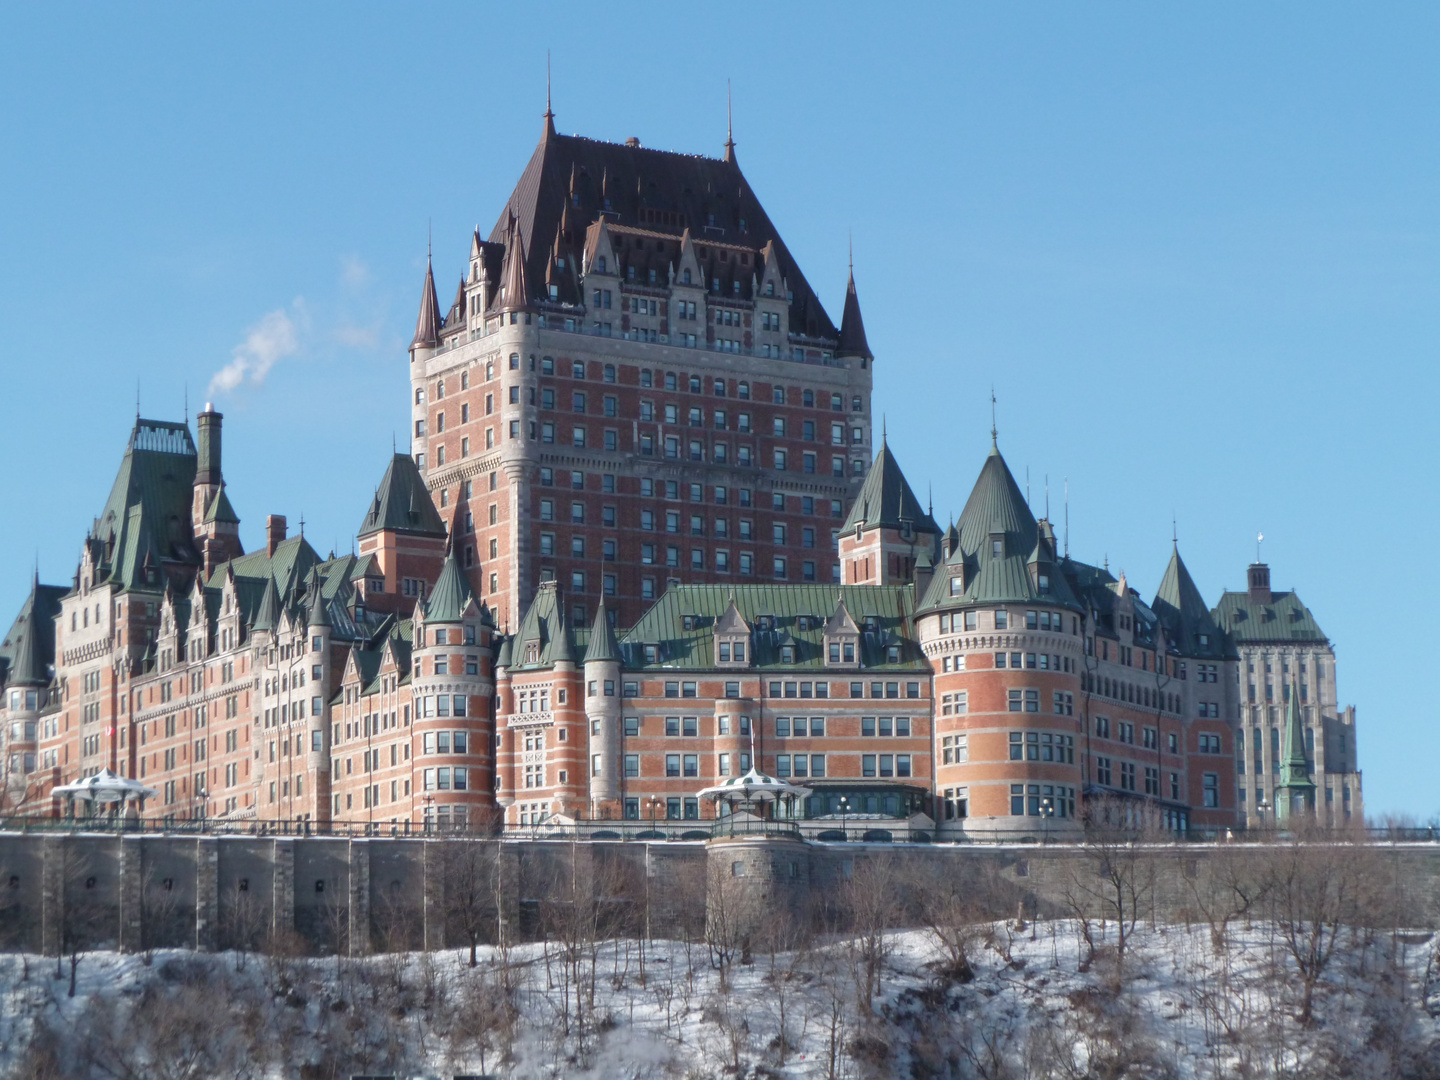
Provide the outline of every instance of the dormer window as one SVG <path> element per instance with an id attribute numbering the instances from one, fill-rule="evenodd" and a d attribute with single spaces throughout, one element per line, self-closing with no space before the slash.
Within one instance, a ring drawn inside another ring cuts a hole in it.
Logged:
<path id="1" fill-rule="evenodd" d="M 891 664 L 899 663 L 900 659 L 900 650 L 898 645 L 890 645 L 887 649 L 887 662 Z"/>
<path id="2" fill-rule="evenodd" d="M 658 658 L 658 647 L 653 644 L 646 644 L 644 647 L 644 659 L 647 664 L 653 664 L 657 662 Z"/>
<path id="3" fill-rule="evenodd" d="M 1042 593 L 1048 593 L 1049 589 L 1049 575 L 1041 572 L 1038 576 L 1038 590 Z"/>
<path id="4" fill-rule="evenodd" d="M 795 661 L 795 647 L 791 644 L 786 644 L 781 647 L 781 662 L 792 665 Z"/>
<path id="5" fill-rule="evenodd" d="M 607 261 L 605 256 L 600 256 L 597 260 L 597 272 L 602 274 L 607 272 Z"/>
<path id="6" fill-rule="evenodd" d="M 1209 642 L 1209 636 L 1206 634 L 1200 634 L 1198 637 L 1199 645 L 1203 647 L 1208 646 Z"/>
<path id="7" fill-rule="evenodd" d="M 913 530 L 910 521 L 902 521 L 900 529 L 901 538 L 906 541 L 912 540 Z"/>
<path id="8" fill-rule="evenodd" d="M 961 576 L 957 575 L 951 577 L 949 581 L 949 591 L 951 596 L 957 596 L 963 594 L 964 590 L 963 579 Z"/>
<path id="9" fill-rule="evenodd" d="M 999 558 L 1003 557 L 1004 551 L 1003 537 L 992 537 L 992 558 Z"/>

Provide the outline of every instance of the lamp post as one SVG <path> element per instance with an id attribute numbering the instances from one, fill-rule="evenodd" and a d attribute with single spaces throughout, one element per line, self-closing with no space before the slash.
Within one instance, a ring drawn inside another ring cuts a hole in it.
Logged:
<path id="1" fill-rule="evenodd" d="M 842 820 L 842 838 L 848 842 L 848 820 L 849 800 L 847 796 L 841 796 L 839 802 Z"/>
<path id="2" fill-rule="evenodd" d="M 431 833 L 434 822 L 434 806 L 435 798 L 431 793 L 424 796 L 425 809 L 424 818 L 424 827 L 427 834 Z"/>
<path id="3" fill-rule="evenodd" d="M 648 807 L 651 824 L 651 832 L 655 832 L 655 823 L 660 808 L 664 805 L 662 800 L 659 796 L 653 795 L 646 801 L 646 806 Z"/>

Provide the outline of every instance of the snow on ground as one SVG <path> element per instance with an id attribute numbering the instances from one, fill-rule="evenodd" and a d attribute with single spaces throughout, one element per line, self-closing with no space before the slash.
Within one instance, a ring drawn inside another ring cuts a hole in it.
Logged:
<path id="1" fill-rule="evenodd" d="M 892 933 L 868 951 L 864 939 L 827 938 L 795 953 L 738 955 L 722 974 L 704 942 L 613 942 L 481 949 L 474 969 L 465 950 L 345 959 L 158 951 L 152 955 L 82 954 L 69 997 L 70 961 L 11 955 L 0 957 L 0 1075 L 10 1077 L 347 1077 L 353 1074 L 415 1076 L 489 1073 L 514 1078 L 887 1077 L 1093 1077 L 1440 1077 L 1440 962 L 1436 937 L 1425 932 L 1397 935 L 1342 931 L 1333 957 L 1319 976 L 1311 1024 L 1299 1023 L 1305 981 L 1276 924 L 1236 924 L 1217 953 L 1208 925 L 1137 927 L 1121 955 L 1113 925 L 1095 933 L 1094 956 L 1074 922 L 976 926 L 967 947 L 973 974 L 956 973 L 929 932 Z M 868 960 L 874 961 L 873 1014 L 862 1005 Z"/>

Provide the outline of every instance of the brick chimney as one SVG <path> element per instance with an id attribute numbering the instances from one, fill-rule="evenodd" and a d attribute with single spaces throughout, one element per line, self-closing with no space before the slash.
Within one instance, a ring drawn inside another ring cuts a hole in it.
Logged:
<path id="1" fill-rule="evenodd" d="M 1272 595 L 1270 583 L 1270 572 L 1268 564 L 1260 563 L 1250 564 L 1247 571 L 1249 600 L 1252 604 L 1269 605 L 1272 601 Z"/>
<path id="2" fill-rule="evenodd" d="M 273 557 L 278 546 L 287 536 L 287 524 L 285 515 L 269 515 L 266 520 L 267 556 Z"/>

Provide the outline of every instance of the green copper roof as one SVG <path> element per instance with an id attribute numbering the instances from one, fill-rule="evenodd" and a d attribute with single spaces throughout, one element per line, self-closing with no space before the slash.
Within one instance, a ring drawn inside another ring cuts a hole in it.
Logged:
<path id="1" fill-rule="evenodd" d="M 281 600 L 273 578 L 269 578 L 266 583 L 264 594 L 251 626 L 251 630 L 275 630 L 280 617 L 281 607 Z"/>
<path id="2" fill-rule="evenodd" d="M 206 511 L 204 522 L 227 523 L 239 524 L 239 520 L 227 496 L 223 483 Z"/>
<path id="3" fill-rule="evenodd" d="M 445 536 L 446 529 L 413 459 L 409 455 L 396 453 L 392 458 L 358 533 L 362 537 L 378 531 L 389 530 Z"/>
<path id="4" fill-rule="evenodd" d="M 1001 533 L 1005 538 L 1007 551 L 1017 552 L 1024 558 L 1035 548 L 1037 524 L 997 446 L 992 446 L 958 522 L 960 548 L 968 555 L 988 549 L 991 537 Z"/>
<path id="5" fill-rule="evenodd" d="M 1295 642 L 1328 644 L 1328 639 L 1309 610 L 1294 592 L 1272 592 L 1270 604 L 1251 602 L 1248 592 L 1224 592 L 1212 616 L 1237 644 Z"/>
<path id="6" fill-rule="evenodd" d="M 1172 551 L 1172 556 L 1151 607 L 1164 627 L 1168 640 L 1185 656 L 1208 658 L 1229 658 L 1235 656 L 1235 650 L 1216 622 L 1179 554 L 1177 544 Z"/>
<path id="7" fill-rule="evenodd" d="M 451 623 L 460 621 L 464 617 L 467 606 L 476 602 L 471 586 L 452 549 L 445 559 L 441 573 L 425 603 L 425 621 Z"/>
<path id="8" fill-rule="evenodd" d="M 882 435 L 882 443 L 842 527 L 841 532 L 852 530 L 859 525 L 899 529 L 905 522 L 917 531 L 940 535 L 939 528 L 921 506 Z"/>
<path id="9" fill-rule="evenodd" d="M 596 615 L 595 622 L 584 659 L 586 663 L 595 662 L 617 662 L 621 660 L 620 649 L 613 630 L 610 625 L 604 597 L 602 596 Z"/>
<path id="10" fill-rule="evenodd" d="M 558 662 L 567 661 L 574 662 L 581 649 L 589 643 L 586 632 L 569 627 L 563 617 L 558 585 L 552 581 L 542 583 L 510 642 L 512 667 L 516 669 L 549 667 Z"/>
<path id="11" fill-rule="evenodd" d="M 825 671 L 824 625 L 837 609 L 837 596 L 862 631 L 860 642 L 862 669 L 837 670 L 836 675 L 860 678 L 872 673 L 928 671 L 928 665 L 913 639 L 911 624 L 913 590 L 908 586 L 761 585 L 673 585 L 621 640 L 627 669 L 663 668 L 707 670 L 715 668 L 714 629 L 716 621 L 727 612 L 733 595 L 736 610 L 751 628 L 751 668 L 775 671 Z M 795 646 L 795 662 L 784 664 L 780 647 L 788 642 Z M 644 645 L 658 646 L 655 664 L 645 663 Z M 899 662 L 889 663 L 887 645 L 899 645 Z"/>

